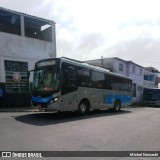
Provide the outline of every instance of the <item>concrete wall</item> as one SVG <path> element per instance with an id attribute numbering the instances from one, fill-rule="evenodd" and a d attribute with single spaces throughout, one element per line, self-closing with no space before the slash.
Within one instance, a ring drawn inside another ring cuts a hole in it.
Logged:
<path id="1" fill-rule="evenodd" d="M 105 68 L 111 70 L 109 71 L 116 72 L 114 71 L 115 67 L 114 69 L 115 65 L 114 67 L 114 60 L 111 58 L 105 58 L 105 60 L 104 58 L 102 63 L 102 59 L 90 60 L 89 60 L 85 62 L 93 65 L 97 65 L 97 66 Z"/>
<path id="2" fill-rule="evenodd" d="M 85 62 L 93 65 L 100 66 L 101 66 L 101 59 L 98 59 L 94 60 L 89 60 Z"/>
<path id="3" fill-rule="evenodd" d="M 41 40 L 25 37 L 7 33 L 1 32 L 0 33 L 0 73 L 1 71 L 0 78 L 0 82 L 5 82 L 5 77 L 4 60 L 28 62 L 28 69 L 30 70 L 34 69 L 34 64 L 39 60 L 47 58 L 51 58 L 56 57 L 56 49 L 55 43 Z M 32 76 L 31 79 L 29 80 L 32 80 Z"/>
<path id="4" fill-rule="evenodd" d="M 111 58 L 107 58 L 109 59 L 104 59 L 103 62 L 103 67 L 108 69 L 112 72 L 115 72 L 114 63 L 113 59 Z"/>
<path id="5" fill-rule="evenodd" d="M 136 65 L 131 63 L 130 65 L 129 63 L 129 77 L 130 77 L 134 80 L 132 81 L 138 84 L 136 85 L 143 86 L 144 78 L 144 72 L 143 68 Z M 132 66 L 134 65 L 135 67 L 135 74 L 132 70 Z M 142 71 L 140 74 L 140 69 L 142 69 Z"/>
<path id="6" fill-rule="evenodd" d="M 132 97 L 132 101 L 136 103 L 138 102 L 142 102 L 143 100 L 143 95 L 144 79 L 144 69 L 141 67 L 137 65 L 134 65 L 136 64 L 130 62 L 129 65 L 129 77 L 131 77 L 133 81 L 134 84 L 135 82 L 136 86 L 136 97 Z M 135 66 L 135 72 L 132 71 L 132 67 Z M 141 68 L 142 72 L 140 70 Z"/>
<path id="7" fill-rule="evenodd" d="M 114 68 L 115 72 L 119 74 L 127 76 L 126 75 L 126 63 L 123 61 L 116 59 L 115 58 L 114 64 Z M 121 72 L 119 69 L 119 65 L 122 64 L 123 65 L 123 69 Z"/>

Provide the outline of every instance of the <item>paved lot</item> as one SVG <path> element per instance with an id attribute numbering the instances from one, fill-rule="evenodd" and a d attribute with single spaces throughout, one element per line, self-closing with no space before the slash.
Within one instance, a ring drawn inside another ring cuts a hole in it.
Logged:
<path id="1" fill-rule="evenodd" d="M 3 151 L 9 150 L 20 151 L 88 151 L 160 151 L 160 108 L 139 107 L 133 108 L 134 107 L 122 109 L 119 113 L 114 113 L 110 111 L 102 111 L 92 112 L 88 115 L 84 116 L 78 116 L 74 113 L 63 113 L 59 114 L 57 113 L 35 112 L 0 112 L 0 150 Z"/>

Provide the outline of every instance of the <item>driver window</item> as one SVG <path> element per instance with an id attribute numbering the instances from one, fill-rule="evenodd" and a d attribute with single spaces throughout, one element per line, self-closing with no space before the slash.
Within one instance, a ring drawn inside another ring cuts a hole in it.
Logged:
<path id="1" fill-rule="evenodd" d="M 52 74 L 51 73 L 47 74 L 47 76 L 45 78 L 44 83 L 45 81 L 44 86 L 47 87 L 51 87 L 52 82 L 51 84 L 51 82 Z"/>

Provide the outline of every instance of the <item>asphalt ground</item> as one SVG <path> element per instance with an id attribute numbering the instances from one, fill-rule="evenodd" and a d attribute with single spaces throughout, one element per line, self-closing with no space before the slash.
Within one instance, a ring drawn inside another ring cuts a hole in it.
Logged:
<path id="1" fill-rule="evenodd" d="M 119 113 L 115 113 L 110 111 L 92 111 L 87 115 L 83 116 L 79 116 L 73 112 L 58 113 L 46 112 L 40 112 L 32 108 L 20 110 L 0 112 L 0 151 L 132 151 L 160 151 L 160 108 L 148 107 L 131 107 L 122 109 Z M 147 157 L 118 157 L 71 157 L 66 158 L 58 157 L 52 157 L 50 158 L 40 158 L 43 159 L 68 159 L 111 159 L 115 160 L 122 159 L 154 159 L 158 160 L 160 157 Z"/>

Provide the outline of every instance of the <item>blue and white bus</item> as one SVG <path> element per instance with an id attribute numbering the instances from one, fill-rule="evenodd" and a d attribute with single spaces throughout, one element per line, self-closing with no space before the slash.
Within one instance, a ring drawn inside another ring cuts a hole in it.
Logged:
<path id="1" fill-rule="evenodd" d="M 32 90 L 32 105 L 37 108 L 41 110 L 66 111 L 77 111 L 81 114 L 86 114 L 89 110 L 100 109 L 107 109 L 112 108 L 116 111 L 118 111 L 124 106 L 130 105 L 132 100 L 132 95 L 131 91 L 132 87 L 132 80 L 128 77 L 113 73 L 106 69 L 91 65 L 78 61 L 64 57 L 58 58 L 47 59 L 39 61 L 35 64 L 34 72 L 34 76 Z"/>

